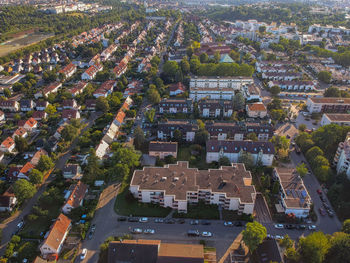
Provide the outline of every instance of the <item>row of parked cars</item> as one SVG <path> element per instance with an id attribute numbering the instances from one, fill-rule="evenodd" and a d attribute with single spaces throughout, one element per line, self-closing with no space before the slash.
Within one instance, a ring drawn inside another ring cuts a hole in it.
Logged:
<path id="1" fill-rule="evenodd" d="M 319 207 L 319 211 L 322 216 L 326 216 L 327 214 L 331 217 L 335 216 L 333 211 L 327 202 L 325 197 L 323 195 L 322 191 L 319 189 L 317 189 L 317 192 L 322 202 L 324 208 Z"/>
<path id="2" fill-rule="evenodd" d="M 314 225 L 307 225 L 309 226 L 303 225 L 286 224 L 276 224 L 273 226 L 277 229 L 296 229 L 303 230 L 307 229 L 312 230 L 316 230 L 316 226 Z"/>
<path id="3" fill-rule="evenodd" d="M 137 218 L 139 217 L 118 217 L 117 221 L 139 222 L 137 223 L 147 223 L 150 221 L 149 218 L 145 217 Z M 177 223 L 182 224 L 186 223 L 186 220 L 181 218 L 180 219 L 176 219 L 170 218 L 172 219 L 155 218 L 154 221 L 154 223 L 158 223 L 173 224 Z M 191 220 L 189 223 L 192 225 L 200 225 L 198 224 L 205 225 L 210 225 L 211 223 L 210 221 L 206 220 Z"/>

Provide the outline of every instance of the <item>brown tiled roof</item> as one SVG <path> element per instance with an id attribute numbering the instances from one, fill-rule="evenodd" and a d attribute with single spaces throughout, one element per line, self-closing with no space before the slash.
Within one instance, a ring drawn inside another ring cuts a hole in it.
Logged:
<path id="1" fill-rule="evenodd" d="M 74 208 L 79 207 L 79 206 L 81 202 L 84 198 L 86 193 L 87 187 L 88 186 L 80 181 L 77 184 L 73 185 L 71 185 L 70 189 L 69 189 L 71 193 L 66 202 L 66 204 L 68 204 Z"/>
<path id="2" fill-rule="evenodd" d="M 241 151 L 250 152 L 248 153 L 256 154 L 260 152 L 261 151 L 265 154 L 274 154 L 275 150 L 273 144 L 270 142 L 262 142 L 244 141 L 222 140 L 208 140 L 206 146 L 206 151 L 209 152 L 218 152 L 223 149 L 223 152 L 232 153 L 237 153 Z"/>
<path id="3" fill-rule="evenodd" d="M 255 190 L 254 186 L 251 185 L 251 176 L 250 172 L 245 170 L 244 164 L 238 164 L 228 167 L 221 167 L 220 169 L 200 170 L 188 167 L 188 162 L 180 161 L 175 164 L 170 164 L 163 167 L 144 167 L 143 170 L 135 170 L 131 183 L 132 186 L 138 185 L 140 190 L 165 191 L 165 195 L 173 195 L 175 200 L 186 200 L 187 196 L 187 192 L 196 192 L 202 189 L 205 190 L 209 190 L 212 192 L 220 192 L 225 193 L 227 197 L 235 197 L 240 198 L 242 202 L 250 203 L 254 202 Z"/>
<path id="4" fill-rule="evenodd" d="M 74 109 L 64 109 L 62 112 L 62 118 L 76 118 L 78 113 L 78 110 Z"/>
<path id="5" fill-rule="evenodd" d="M 49 234 L 43 243 L 56 250 L 57 250 L 59 246 L 63 240 L 65 234 L 69 229 L 71 222 L 69 218 L 62 214 L 60 214 L 50 230 Z"/>
<path id="6" fill-rule="evenodd" d="M 37 165 L 42 155 L 48 155 L 48 153 L 43 149 L 41 149 L 37 151 L 34 155 L 31 160 L 31 163 L 35 166 Z"/>
<path id="7" fill-rule="evenodd" d="M 163 152 L 177 152 L 178 144 L 177 142 L 169 142 L 155 141 L 151 141 L 149 144 L 149 151 Z"/>
<path id="8" fill-rule="evenodd" d="M 158 259 L 157 263 L 170 263 L 174 262 L 189 263 L 199 263 L 204 262 L 204 250 L 203 245 L 191 244 L 185 244 L 165 243 L 161 243 L 158 254 Z"/>
<path id="9" fill-rule="evenodd" d="M 262 103 L 252 103 L 254 104 L 249 104 L 247 105 L 250 112 L 251 111 L 267 111 L 267 110 L 264 104 Z"/>
<path id="10" fill-rule="evenodd" d="M 33 168 L 35 168 L 32 163 L 28 162 L 21 168 L 20 173 L 26 174 L 30 172 Z"/>
<path id="11" fill-rule="evenodd" d="M 185 90 L 186 92 L 186 89 L 184 85 L 180 82 L 177 82 L 179 83 L 169 85 L 169 91 L 173 91 L 174 92 L 178 90 L 180 90 L 184 92 Z"/>
<path id="12" fill-rule="evenodd" d="M 349 122 L 350 120 L 350 114 L 339 114 L 325 113 L 325 114 L 328 118 L 329 119 L 332 121 L 337 122 L 335 121 L 345 122 Z"/>

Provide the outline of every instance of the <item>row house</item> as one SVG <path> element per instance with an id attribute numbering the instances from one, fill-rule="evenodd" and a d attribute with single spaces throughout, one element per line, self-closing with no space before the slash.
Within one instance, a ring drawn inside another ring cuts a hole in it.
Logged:
<path id="1" fill-rule="evenodd" d="M 125 89 L 123 93 L 123 97 L 125 98 L 129 97 L 133 95 L 139 95 L 143 94 L 143 85 L 141 81 L 132 81 L 132 82 L 128 84 L 127 88 Z"/>
<path id="2" fill-rule="evenodd" d="M 67 79 L 71 77 L 75 74 L 77 70 L 77 66 L 72 63 L 70 63 L 59 71 L 59 74 L 63 74 L 64 78 Z"/>
<path id="3" fill-rule="evenodd" d="M 195 168 L 189 168 L 189 163 L 184 161 L 173 164 L 169 164 L 162 167 L 144 167 L 143 170 L 135 170 L 130 185 L 129 190 L 139 202 L 157 204 L 163 207 L 169 207 L 181 213 L 187 213 L 189 203 L 193 205 L 200 203 L 219 205 L 225 209 L 236 211 L 240 214 L 252 214 L 254 209 L 256 194 L 255 188 L 252 184 L 252 177 L 250 172 L 246 170 L 244 164 L 232 164 L 232 166 L 223 166 L 218 169 L 202 170 Z"/>
<path id="4" fill-rule="evenodd" d="M 84 80 L 93 80 L 96 76 L 97 73 L 103 70 L 103 65 L 98 63 L 97 63 L 93 65 L 92 65 L 82 74 L 81 79 Z"/>
<path id="5" fill-rule="evenodd" d="M 233 113 L 233 109 L 234 109 L 232 101 L 228 101 L 210 100 L 200 100 L 198 103 L 198 108 L 201 116 L 205 118 L 212 118 L 227 117 L 231 117 Z"/>
<path id="6" fill-rule="evenodd" d="M 101 62 L 101 58 L 100 54 L 96 54 L 89 62 L 89 66 L 96 65 L 96 64 L 100 64 Z"/>
<path id="7" fill-rule="evenodd" d="M 244 153 L 247 153 L 251 155 L 255 166 L 260 164 L 266 166 L 271 166 L 274 157 L 275 151 L 274 145 L 270 142 L 237 141 L 229 140 L 208 140 L 206 144 L 206 162 L 210 163 L 214 161 L 217 162 L 223 157 L 227 157 L 232 163 L 240 162 L 241 158 Z"/>
<path id="8" fill-rule="evenodd" d="M 79 81 L 78 83 L 74 85 L 70 90 L 69 88 L 69 93 L 70 93 L 74 96 L 76 96 L 83 93 L 84 89 L 86 88 L 88 84 L 87 82 Z"/>
<path id="9" fill-rule="evenodd" d="M 180 133 L 181 131 L 182 139 L 186 141 L 193 142 L 194 140 L 196 131 L 198 131 L 198 126 L 196 123 L 184 120 L 169 120 L 165 122 L 159 122 L 157 128 L 157 138 L 161 140 L 166 140 L 170 139 L 174 137 L 174 133 L 177 129 Z"/>
<path id="10" fill-rule="evenodd" d="M 177 158 L 178 147 L 178 143 L 176 142 L 153 141 L 152 141 L 149 144 L 149 156 L 158 157 L 159 159 L 163 159 L 168 156 L 173 156 L 171 157 Z"/>
<path id="11" fill-rule="evenodd" d="M 112 93 L 114 88 L 116 85 L 116 81 L 112 80 L 107 80 L 109 81 L 105 81 L 99 88 L 94 91 L 93 95 L 95 98 L 102 97 L 106 97 Z"/>
<path id="12" fill-rule="evenodd" d="M 183 113 L 192 113 L 193 110 L 192 101 L 191 99 L 162 99 L 164 100 L 160 101 L 158 106 L 159 108 L 159 113 L 161 114 L 166 113 L 170 114 Z"/>
<path id="13" fill-rule="evenodd" d="M 100 58 L 101 56 L 101 61 L 103 62 L 108 60 L 117 49 L 118 46 L 116 44 L 112 44 L 102 52 Z"/>
<path id="14" fill-rule="evenodd" d="M 1 100 L 0 103 L 0 109 L 4 111 L 18 112 L 20 109 L 20 105 L 18 101 L 12 100 Z"/>
<path id="15" fill-rule="evenodd" d="M 49 104 L 49 102 L 42 100 L 38 101 L 36 101 L 35 104 L 35 109 L 38 111 L 45 111 L 46 107 L 47 108 Z"/>
<path id="16" fill-rule="evenodd" d="M 67 100 L 63 100 L 62 105 L 61 105 L 63 109 L 79 109 L 79 105 L 77 103 L 75 99 L 65 99 Z"/>
<path id="17" fill-rule="evenodd" d="M 295 80 L 291 81 L 277 81 L 273 80 L 268 82 L 268 85 L 270 88 L 274 86 L 278 86 L 281 90 L 299 90 L 297 91 L 304 90 L 316 90 L 316 85 L 315 81 L 299 81 Z"/>
<path id="18" fill-rule="evenodd" d="M 288 81 L 297 80 L 302 78 L 302 73 L 290 73 L 292 72 L 282 73 L 266 72 L 261 74 L 263 79 L 272 80 L 281 80 Z"/>
<path id="19" fill-rule="evenodd" d="M 350 109 L 350 98 L 327 97 L 320 98 L 314 97 L 313 97 L 309 97 L 306 102 L 306 105 L 309 112 L 312 113 L 316 112 L 317 113 L 323 112 L 334 113 L 347 113 Z"/>
<path id="20" fill-rule="evenodd" d="M 243 141 L 248 134 L 254 133 L 257 137 L 259 141 L 267 141 L 272 138 L 274 131 L 272 124 L 268 124 L 253 122 L 234 122 L 236 123 L 228 122 L 206 122 L 205 127 L 209 134 L 210 139 L 225 140 Z"/>
<path id="21" fill-rule="evenodd" d="M 343 113 L 324 113 L 321 120 L 320 125 L 323 126 L 330 124 L 334 124 L 332 123 L 342 126 L 350 126 L 350 114 L 346 113 L 342 114 Z"/>
<path id="22" fill-rule="evenodd" d="M 37 121 L 42 121 L 42 120 L 47 118 L 48 116 L 48 114 L 44 111 L 34 111 L 32 115 L 33 118 Z"/>
<path id="23" fill-rule="evenodd" d="M 20 109 L 22 112 L 26 112 L 31 111 L 34 109 L 35 105 L 34 101 L 30 99 L 24 99 L 20 101 Z"/>
<path id="24" fill-rule="evenodd" d="M 118 64 L 113 70 L 113 74 L 114 73 L 116 78 L 120 78 L 127 70 L 128 66 L 129 58 L 128 56 L 125 56 Z"/>
<path id="25" fill-rule="evenodd" d="M 290 67 L 296 64 L 292 61 L 281 60 L 271 61 L 266 61 L 262 60 L 264 61 L 257 61 L 256 64 L 256 70 L 259 72 L 261 72 L 261 68 L 266 67 L 272 67 L 276 68 L 285 67 Z"/>
<path id="26" fill-rule="evenodd" d="M 62 83 L 58 82 L 55 82 L 46 87 L 41 91 L 38 92 L 33 96 L 37 99 L 42 97 L 46 97 L 51 94 L 54 93 L 58 92 L 58 90 L 62 87 Z"/>
<path id="27" fill-rule="evenodd" d="M 262 73 L 284 73 L 295 72 L 296 70 L 296 69 L 293 65 L 289 65 L 277 67 L 273 66 L 269 66 L 263 65 L 265 66 L 261 66 L 257 67 L 257 72 Z"/>
<path id="28" fill-rule="evenodd" d="M 21 120 L 18 122 L 18 126 L 21 127 L 22 127 L 29 132 L 31 132 L 37 129 L 38 127 L 38 122 L 32 117 L 30 118 L 29 119 L 25 121 L 26 120 Z"/>

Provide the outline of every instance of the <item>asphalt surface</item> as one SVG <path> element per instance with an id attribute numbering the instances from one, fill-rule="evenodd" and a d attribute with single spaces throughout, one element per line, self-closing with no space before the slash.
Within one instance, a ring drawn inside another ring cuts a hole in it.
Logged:
<path id="1" fill-rule="evenodd" d="M 7 244 L 10 240 L 12 236 L 18 229 L 17 225 L 31 212 L 32 208 L 36 203 L 38 199 L 41 195 L 46 189 L 47 186 L 54 178 L 51 173 L 48 178 L 41 186 L 33 197 L 29 200 L 27 202 L 24 207 L 21 211 L 16 213 L 2 224 L 0 226 L 2 229 L 2 234 L 0 250 L 0 255 L 3 255 L 6 249 Z M 77 137 L 72 143 L 67 152 L 59 158 L 55 165 L 55 168 L 62 169 L 71 156 L 71 151 L 76 145 L 78 141 Z M 82 134 L 87 128 L 91 127 L 94 122 L 100 115 L 99 113 L 92 113 L 89 119 L 84 122 L 88 125 L 82 130 Z"/>

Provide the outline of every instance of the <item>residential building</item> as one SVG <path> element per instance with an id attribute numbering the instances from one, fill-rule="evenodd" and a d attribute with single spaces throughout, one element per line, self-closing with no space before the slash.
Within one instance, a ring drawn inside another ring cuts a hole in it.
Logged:
<path id="1" fill-rule="evenodd" d="M 15 144 L 14 140 L 10 137 L 8 137 L 1 143 L 0 147 L 0 151 L 3 152 L 7 152 L 11 153 L 13 152 L 15 148 Z"/>
<path id="2" fill-rule="evenodd" d="M 189 96 L 192 100 L 197 101 L 204 98 L 210 99 L 221 100 L 232 100 L 236 92 L 241 91 L 244 85 L 253 84 L 253 78 L 238 77 L 232 78 L 234 77 L 196 77 L 191 79 L 190 84 L 190 92 Z"/>
<path id="3" fill-rule="evenodd" d="M 244 97 L 245 97 L 247 101 L 262 101 L 261 97 L 260 96 L 260 89 L 254 84 L 251 84 L 243 86 L 243 91 Z"/>
<path id="4" fill-rule="evenodd" d="M 29 180 L 29 174 L 31 170 L 35 168 L 33 164 L 31 162 L 27 162 L 23 167 L 21 167 L 17 176 L 17 179 L 24 179 Z"/>
<path id="5" fill-rule="evenodd" d="M 174 137 L 174 132 L 178 129 L 181 133 L 183 140 L 193 142 L 195 137 L 195 134 L 198 129 L 198 125 L 195 123 L 189 121 L 183 120 L 169 120 L 165 122 L 159 122 L 158 124 L 157 131 L 157 135 L 158 139 L 162 140 L 166 140 Z"/>
<path id="6" fill-rule="evenodd" d="M 341 126 L 350 126 L 350 114 L 332 113 L 324 113 L 322 116 L 321 123 L 320 121 L 321 126 L 327 125 L 332 123 L 337 124 Z"/>
<path id="7" fill-rule="evenodd" d="M 13 133 L 12 137 L 15 141 L 15 139 L 17 136 L 22 138 L 26 138 L 28 135 L 27 130 L 22 127 L 20 127 Z"/>
<path id="8" fill-rule="evenodd" d="M 108 263 L 119 263 L 123 262 L 144 263 L 147 261 L 147 263 L 169 263 L 173 262 L 182 263 L 205 263 L 204 249 L 203 245 L 193 244 L 164 243 L 159 240 L 123 240 L 121 241 L 113 241 L 109 243 L 108 252 Z M 145 262 L 145 254 L 147 256 Z"/>
<path id="9" fill-rule="evenodd" d="M 186 91 L 186 87 L 181 83 L 183 82 L 179 82 L 175 84 L 170 84 L 169 87 L 169 92 L 170 96 L 176 96 L 182 94 Z"/>
<path id="10" fill-rule="evenodd" d="M 4 112 L 0 110 L 0 123 L 4 121 L 5 121 L 5 116 Z"/>
<path id="11" fill-rule="evenodd" d="M 97 73 L 103 70 L 103 65 L 98 63 L 97 63 L 93 65 L 92 65 L 81 75 L 81 79 L 84 80 L 93 80 L 96 76 Z"/>
<path id="12" fill-rule="evenodd" d="M 20 110 L 24 112 L 32 111 L 35 105 L 33 101 L 33 100 L 28 99 L 24 99 L 20 101 Z"/>
<path id="13" fill-rule="evenodd" d="M 221 140 L 208 140 L 206 144 L 206 162 L 210 163 L 214 161 L 218 162 L 222 157 L 226 157 L 233 163 L 240 162 L 240 159 L 244 153 L 251 154 L 254 164 L 257 165 L 271 166 L 272 165 L 275 149 L 271 142 L 263 142 L 243 141 Z"/>
<path id="14" fill-rule="evenodd" d="M 42 120 L 47 118 L 48 116 L 48 114 L 44 111 L 34 111 L 32 115 L 33 118 L 37 121 L 42 121 Z"/>
<path id="15" fill-rule="evenodd" d="M 42 101 L 36 101 L 35 105 L 36 103 L 36 106 L 35 107 L 37 111 L 44 111 L 47 107 L 49 104 L 49 102 L 41 100 Z"/>
<path id="16" fill-rule="evenodd" d="M 20 109 L 20 105 L 18 101 L 12 100 L 1 100 L 0 103 L 0 109 L 4 111 L 18 112 Z"/>
<path id="17" fill-rule="evenodd" d="M 80 112 L 78 110 L 74 109 L 64 109 L 62 112 L 62 119 L 65 121 L 72 119 L 79 119 L 80 117 Z"/>
<path id="18" fill-rule="evenodd" d="M 31 132 L 38 128 L 38 123 L 35 119 L 31 117 L 32 118 L 30 118 L 24 123 L 23 128 L 27 130 L 29 132 Z"/>
<path id="19" fill-rule="evenodd" d="M 79 107 L 75 99 L 65 99 L 67 100 L 63 100 L 62 105 L 63 109 L 78 109 Z"/>
<path id="20" fill-rule="evenodd" d="M 66 164 L 63 169 L 62 172 L 63 172 L 63 176 L 65 179 L 69 179 L 80 180 L 82 177 L 83 176 L 81 168 L 78 164 Z"/>
<path id="21" fill-rule="evenodd" d="M 249 122 L 234 122 L 236 123 L 228 122 L 206 122 L 205 127 L 208 132 L 211 139 L 223 140 L 227 140 L 229 139 L 237 141 L 243 141 L 249 133 L 254 133 L 257 137 L 259 141 L 267 141 L 272 138 L 273 134 L 274 134 L 274 130 L 272 125 L 267 123 Z"/>
<path id="22" fill-rule="evenodd" d="M 69 64 L 60 70 L 59 69 L 59 74 L 63 74 L 64 78 L 68 79 L 68 78 L 72 77 L 77 70 L 77 66 L 72 63 Z"/>
<path id="23" fill-rule="evenodd" d="M 198 107 L 200 115 L 205 118 L 214 118 L 231 117 L 234 109 L 232 101 L 206 100 L 203 99 L 198 102 Z"/>
<path id="24" fill-rule="evenodd" d="M 188 167 L 188 162 L 184 161 L 180 161 L 175 164 L 170 164 L 163 167 L 143 167 L 143 170 L 135 170 L 131 182 L 129 190 L 139 202 L 148 203 L 156 203 L 164 207 L 169 207 L 181 212 L 186 213 L 188 204 L 195 204 L 202 201 L 208 204 L 213 204 L 220 205 L 225 209 L 238 211 L 238 213 L 253 214 L 256 193 L 255 188 L 252 184 L 252 177 L 249 171 L 246 170 L 244 164 L 241 163 L 230 166 L 223 166 L 218 169 L 200 170 Z"/>
<path id="25" fill-rule="evenodd" d="M 151 141 L 149 144 L 149 154 L 150 156 L 159 157 L 160 159 L 164 159 L 167 156 L 172 156 L 177 159 L 178 143 L 176 142 L 169 142 L 155 141 Z"/>
<path id="26" fill-rule="evenodd" d="M 13 188 L 11 187 L 5 191 L 1 196 L 0 194 L 0 212 L 11 212 L 16 205 L 17 203 L 17 199 L 13 191 Z"/>
<path id="27" fill-rule="evenodd" d="M 348 133 L 344 141 L 339 143 L 334 159 L 333 163 L 336 168 L 337 174 L 339 174 L 343 172 L 347 175 L 348 178 L 350 178 L 350 133 Z"/>
<path id="28" fill-rule="evenodd" d="M 170 114 L 183 113 L 191 113 L 193 110 L 192 104 L 192 100 L 190 99 L 167 99 L 165 98 L 159 102 L 159 113 L 161 114 L 166 113 Z"/>
<path id="29" fill-rule="evenodd" d="M 350 98 L 329 97 L 325 97 L 321 98 L 311 97 L 312 98 L 308 98 L 306 103 L 308 111 L 311 113 L 327 112 L 332 113 L 347 113 L 350 109 Z"/>
<path id="30" fill-rule="evenodd" d="M 268 85 L 271 89 L 271 87 L 276 86 L 280 87 L 281 90 L 287 90 L 306 91 L 315 90 L 316 88 L 316 84 L 312 81 L 307 81 L 294 80 L 290 81 L 270 81 L 269 80 Z"/>
<path id="31" fill-rule="evenodd" d="M 60 214 L 52 226 L 52 227 L 49 232 L 49 233 L 43 242 L 40 246 L 40 250 L 41 254 L 44 258 L 46 258 L 50 256 L 53 256 L 57 258 L 60 253 L 62 249 L 63 244 L 66 238 L 71 227 L 71 221 L 69 218 L 62 214 Z"/>
<path id="32" fill-rule="evenodd" d="M 83 93 L 84 89 L 86 88 L 88 84 L 87 82 L 80 81 L 75 85 L 74 84 L 73 88 L 69 89 L 69 92 L 74 96 L 76 96 L 82 93 Z"/>
<path id="33" fill-rule="evenodd" d="M 280 204 L 283 209 L 285 214 L 292 214 L 299 218 L 305 218 L 309 216 L 310 207 L 312 202 L 308 192 L 301 178 L 294 168 L 275 167 L 274 172 L 274 177 L 279 181 L 280 185 Z"/>
<path id="34" fill-rule="evenodd" d="M 70 213 L 72 209 L 77 208 L 83 204 L 83 201 L 85 196 L 88 191 L 88 186 L 80 181 L 77 182 L 79 183 L 71 185 L 65 196 L 65 203 L 62 208 L 62 213 L 66 214 Z"/>
<path id="35" fill-rule="evenodd" d="M 41 97 L 46 97 L 51 94 L 54 93 L 58 92 L 58 90 L 62 87 L 62 83 L 58 82 L 55 82 L 46 87 L 41 91 L 38 92 L 33 96 L 37 99 Z"/>
<path id="36" fill-rule="evenodd" d="M 267 116 L 267 109 L 263 103 L 253 103 L 251 104 L 247 104 L 246 106 L 247 116 L 253 118 L 263 118 Z"/>
<path id="37" fill-rule="evenodd" d="M 93 94 L 93 95 L 95 98 L 102 97 L 106 97 L 112 93 L 114 88 L 116 84 L 116 81 L 112 80 L 107 80 L 109 81 L 106 81 L 97 89 L 95 91 Z"/>
<path id="38" fill-rule="evenodd" d="M 101 140 L 99 145 L 96 148 L 96 156 L 100 159 L 102 159 L 107 153 L 108 148 L 109 150 L 109 144 L 103 140 Z"/>

